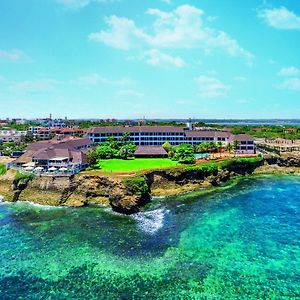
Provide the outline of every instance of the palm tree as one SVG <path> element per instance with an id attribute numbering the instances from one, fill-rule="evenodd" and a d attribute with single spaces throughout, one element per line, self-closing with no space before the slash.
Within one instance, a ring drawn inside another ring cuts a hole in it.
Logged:
<path id="1" fill-rule="evenodd" d="M 226 149 L 229 153 L 233 153 L 232 152 L 234 148 L 232 144 L 230 143 L 228 143 L 227 147 L 226 145 Z"/>
<path id="2" fill-rule="evenodd" d="M 130 134 L 129 132 L 125 132 L 125 134 L 124 132 L 120 139 L 121 145 L 123 145 L 127 143 L 128 141 L 129 143 L 130 137 L 129 139 L 130 135 Z"/>
<path id="3" fill-rule="evenodd" d="M 238 149 L 240 145 L 240 141 L 236 140 L 233 142 L 233 146 L 234 154 L 235 154 L 237 149 Z"/>
<path id="4" fill-rule="evenodd" d="M 217 149 L 220 155 L 221 158 L 221 151 L 223 147 L 223 143 L 220 141 L 218 142 L 217 143 Z"/>

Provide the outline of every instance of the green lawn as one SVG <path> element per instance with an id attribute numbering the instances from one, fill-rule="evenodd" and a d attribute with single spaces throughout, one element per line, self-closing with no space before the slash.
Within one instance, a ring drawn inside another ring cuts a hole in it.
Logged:
<path id="1" fill-rule="evenodd" d="M 139 158 L 141 159 L 134 159 L 126 160 L 118 159 L 100 160 L 99 163 L 101 170 L 108 172 L 132 172 L 141 170 L 165 168 L 178 165 L 178 162 L 170 160 L 171 159 L 165 158 L 143 158 L 145 159 Z"/>
<path id="2" fill-rule="evenodd" d="M 1 164 L 0 165 L 0 175 L 4 175 L 6 172 L 6 166 Z"/>

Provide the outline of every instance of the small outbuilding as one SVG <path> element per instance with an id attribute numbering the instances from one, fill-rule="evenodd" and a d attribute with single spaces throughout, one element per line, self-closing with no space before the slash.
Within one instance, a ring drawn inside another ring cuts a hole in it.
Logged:
<path id="1" fill-rule="evenodd" d="M 135 151 L 134 156 L 137 158 L 164 158 L 168 157 L 168 154 L 165 149 L 161 146 L 138 146 Z"/>

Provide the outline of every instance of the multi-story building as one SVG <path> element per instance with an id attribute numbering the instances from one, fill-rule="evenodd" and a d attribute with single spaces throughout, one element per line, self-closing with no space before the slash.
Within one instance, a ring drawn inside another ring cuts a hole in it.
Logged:
<path id="1" fill-rule="evenodd" d="M 64 139 L 54 139 L 46 141 L 41 141 L 30 144 L 26 149 L 25 153 L 12 162 L 11 167 L 16 168 L 20 168 L 25 171 L 35 172 L 36 171 L 42 172 L 56 171 L 60 169 L 67 171 L 71 171 L 75 173 L 79 172 L 87 167 L 87 157 L 86 153 L 93 143 L 87 138 L 81 138 L 69 137 Z"/>
<path id="2" fill-rule="evenodd" d="M 255 150 L 254 141 L 252 137 L 248 135 L 234 135 L 228 131 L 214 130 L 194 130 L 190 128 L 177 127 L 173 126 L 110 126 L 106 127 L 95 127 L 88 130 L 87 135 L 93 142 L 95 144 L 99 144 L 105 142 L 109 136 L 113 136 L 120 140 L 127 132 L 129 140 L 140 146 L 158 146 L 167 141 L 176 146 L 185 143 L 196 145 L 205 142 L 221 142 L 225 145 L 238 141 L 238 145 L 237 152 L 242 153 L 254 153 Z"/>
<path id="3" fill-rule="evenodd" d="M 244 134 L 239 134 L 235 135 L 231 135 L 230 140 L 229 138 L 229 143 L 234 143 L 234 141 L 235 141 L 239 142 L 237 144 L 236 153 L 241 153 L 239 154 L 248 153 L 254 153 L 255 151 L 255 145 L 254 140 L 250 135 Z"/>
<path id="4" fill-rule="evenodd" d="M 8 130 L 0 130 L 0 142 L 12 142 L 19 143 L 23 141 L 24 141 L 26 135 L 28 134 L 27 131 Z"/>
<path id="5" fill-rule="evenodd" d="M 40 140 L 45 140 L 50 139 L 50 138 L 55 136 L 63 138 L 65 137 L 72 136 L 81 136 L 84 134 L 84 130 L 79 128 L 54 128 L 36 127 L 29 127 L 29 132 L 36 138 Z"/>

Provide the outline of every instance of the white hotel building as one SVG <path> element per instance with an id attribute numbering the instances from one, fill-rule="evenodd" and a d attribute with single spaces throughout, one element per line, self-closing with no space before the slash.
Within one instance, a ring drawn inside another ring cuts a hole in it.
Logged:
<path id="1" fill-rule="evenodd" d="M 237 150 L 238 153 L 255 153 L 255 147 L 253 137 L 244 134 L 234 135 L 227 131 L 213 130 L 192 130 L 187 128 L 171 126 L 115 126 L 109 126 L 107 127 L 95 127 L 88 130 L 87 135 L 93 142 L 95 144 L 100 144 L 106 141 L 109 136 L 113 136 L 119 139 L 127 132 L 129 135 L 129 140 L 140 146 L 158 146 L 167 141 L 176 146 L 185 143 L 194 145 L 205 142 L 221 142 L 225 145 L 232 143 L 236 140 L 239 142 L 239 146 Z"/>

